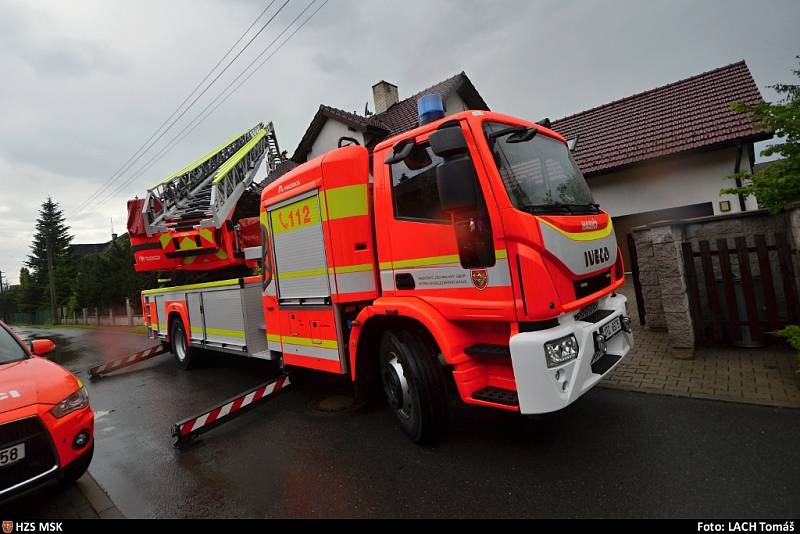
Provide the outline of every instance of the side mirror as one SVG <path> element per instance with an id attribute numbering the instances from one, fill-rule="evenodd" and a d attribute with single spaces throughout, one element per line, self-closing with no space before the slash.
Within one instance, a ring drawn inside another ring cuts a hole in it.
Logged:
<path id="1" fill-rule="evenodd" d="M 477 187 L 478 179 L 472 160 L 467 155 L 445 160 L 436 169 L 437 186 L 442 210 L 446 212 L 472 210 L 477 209 L 479 204 Z"/>
<path id="2" fill-rule="evenodd" d="M 438 156 L 446 159 L 450 157 L 459 155 L 467 152 L 467 143 L 463 131 L 457 123 L 449 127 L 442 128 L 430 134 L 429 141 L 432 152 Z"/>
<path id="3" fill-rule="evenodd" d="M 34 355 L 43 356 L 50 353 L 55 350 L 56 346 L 52 340 L 46 339 L 39 339 L 31 341 L 31 349 Z"/>
<path id="4" fill-rule="evenodd" d="M 401 141 L 393 146 L 393 150 L 391 154 L 389 154 L 385 160 L 385 164 L 391 165 L 403 161 L 411 152 L 415 145 L 413 138 Z"/>
<path id="5" fill-rule="evenodd" d="M 477 209 L 479 203 L 478 194 L 478 179 L 472 160 L 469 156 L 466 139 L 462 130 L 458 123 L 446 123 L 436 131 L 430 134 L 429 141 L 432 151 L 438 156 L 445 160 L 436 167 L 437 186 L 442 210 L 446 212 L 472 210 Z"/>

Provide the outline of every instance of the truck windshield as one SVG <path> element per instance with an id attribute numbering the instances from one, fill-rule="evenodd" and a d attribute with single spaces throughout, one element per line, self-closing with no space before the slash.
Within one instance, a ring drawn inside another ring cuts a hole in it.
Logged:
<path id="1" fill-rule="evenodd" d="M 0 364 L 8 363 L 24 359 L 27 357 L 26 353 L 17 341 L 4 327 L 0 326 Z"/>
<path id="2" fill-rule="evenodd" d="M 544 134 L 537 135 L 535 129 L 492 122 L 487 122 L 484 127 L 497 167 L 512 203 L 518 209 L 534 213 L 598 213 L 598 206 L 594 202 L 587 184 L 565 144 Z"/>

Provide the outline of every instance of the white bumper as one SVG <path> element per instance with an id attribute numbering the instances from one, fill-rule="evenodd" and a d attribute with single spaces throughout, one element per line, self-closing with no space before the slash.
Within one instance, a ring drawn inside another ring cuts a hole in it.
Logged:
<path id="1" fill-rule="evenodd" d="M 510 349 L 519 402 L 520 412 L 524 414 L 536 414 L 552 412 L 564 408 L 590 389 L 618 364 L 633 346 L 633 336 L 623 330 L 612 337 L 607 344 L 607 354 L 597 361 L 596 369 L 602 369 L 602 375 L 592 371 L 592 358 L 595 353 L 594 335 L 604 325 L 618 317 L 626 315 L 626 297 L 618 294 L 599 300 L 599 309 L 614 312 L 595 323 L 576 321 L 572 312 L 558 317 L 559 326 L 541 331 L 520 333 L 510 338 Z M 579 347 L 578 357 L 557 367 L 548 368 L 544 348 L 545 343 L 566 336 L 573 334 L 577 339 Z"/>

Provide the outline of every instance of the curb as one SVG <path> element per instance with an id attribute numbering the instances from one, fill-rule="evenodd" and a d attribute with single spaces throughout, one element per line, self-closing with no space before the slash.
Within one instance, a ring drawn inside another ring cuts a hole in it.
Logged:
<path id="1" fill-rule="evenodd" d="M 602 388 L 646 394 L 702 400 L 708 400 L 738 404 L 752 405 L 770 408 L 792 409 L 796 410 L 800 409 L 800 405 L 791 402 L 775 401 L 753 400 L 748 399 L 717 396 L 711 394 L 697 393 L 686 393 L 664 390 L 660 390 L 656 388 L 636 388 L 602 381 L 596 385 Z"/>
<path id="2" fill-rule="evenodd" d="M 113 503 L 107 494 L 88 471 L 77 481 L 76 485 L 100 519 L 125 519 L 125 517 Z"/>

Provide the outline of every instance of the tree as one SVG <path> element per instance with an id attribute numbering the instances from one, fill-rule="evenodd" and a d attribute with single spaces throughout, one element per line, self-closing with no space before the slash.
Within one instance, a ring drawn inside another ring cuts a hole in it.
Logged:
<path id="1" fill-rule="evenodd" d="M 35 232 L 30 254 L 25 264 L 31 269 L 30 275 L 34 286 L 39 287 L 41 294 L 37 302 L 30 302 L 26 304 L 34 305 L 38 308 L 49 303 L 49 289 L 48 247 L 51 246 L 56 298 L 56 305 L 65 304 L 71 293 L 71 284 L 74 273 L 73 263 L 70 253 L 69 246 L 73 238 L 69 233 L 69 228 L 66 224 L 63 213 L 58 204 L 49 197 L 42 204 L 36 224 Z"/>
<path id="2" fill-rule="evenodd" d="M 20 270 L 20 290 L 17 296 L 17 306 L 20 311 L 25 312 L 36 312 L 40 307 L 41 302 L 44 297 L 44 291 L 43 287 L 35 283 L 28 268 L 22 267 Z"/>
<path id="3" fill-rule="evenodd" d="M 737 112 L 751 114 L 758 127 L 774 132 L 778 138 L 785 138 L 783 143 L 770 145 L 761 152 L 762 156 L 780 155 L 784 158 L 771 163 L 752 175 L 744 173 L 738 173 L 727 178 L 741 180 L 742 186 L 723 189 L 722 194 L 732 194 L 755 195 L 760 206 L 776 213 L 795 203 L 800 202 L 800 85 L 777 84 L 770 87 L 780 94 L 786 95 L 777 103 L 760 102 L 754 105 L 748 105 L 737 101 L 730 106 Z M 793 75 L 800 77 L 800 69 L 792 69 Z"/>

